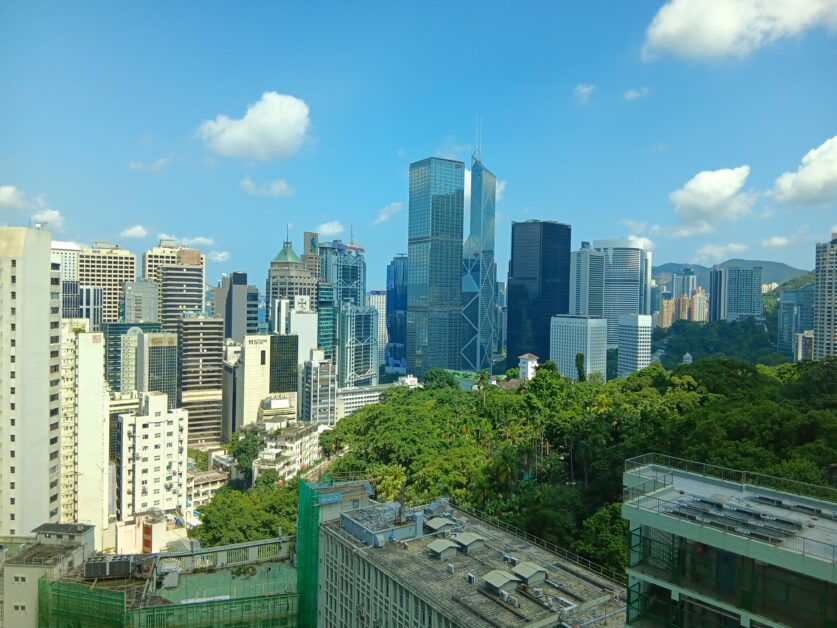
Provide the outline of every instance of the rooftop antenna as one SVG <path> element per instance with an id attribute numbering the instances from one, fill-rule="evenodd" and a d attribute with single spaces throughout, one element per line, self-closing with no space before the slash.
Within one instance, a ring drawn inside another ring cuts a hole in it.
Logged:
<path id="1" fill-rule="evenodd" d="M 350 244 L 354 245 L 353 232 L 353 227 L 354 226 L 350 225 Z"/>
<path id="2" fill-rule="evenodd" d="M 289 232 L 290 224 L 288 223 L 286 223 L 286 242 L 290 241 L 289 240 Z"/>

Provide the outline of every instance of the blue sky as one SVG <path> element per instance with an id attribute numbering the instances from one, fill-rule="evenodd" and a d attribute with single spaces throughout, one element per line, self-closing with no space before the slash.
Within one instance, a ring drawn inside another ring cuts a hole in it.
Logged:
<path id="1" fill-rule="evenodd" d="M 734 7 L 722 0 L 507 3 L 402 3 L 47 3 L 11 0 L 0 4 L 0 223 L 25 225 L 34 215 L 57 227 L 54 238 L 84 243 L 108 239 L 140 253 L 164 233 L 187 239 L 210 254 L 208 279 L 214 282 L 223 271 L 244 270 L 262 287 L 268 262 L 281 247 L 287 224 L 298 251 L 304 230 L 327 224 L 367 247 L 370 289 L 384 287 L 385 265 L 395 253 L 406 252 L 408 164 L 433 154 L 468 160 L 475 140 L 475 119 L 482 117 L 483 161 L 505 185 L 498 204 L 497 257 L 500 277 L 507 271 L 511 222 L 535 218 L 571 223 L 574 242 L 631 235 L 653 241 L 655 261 L 696 261 L 707 264 L 727 258 L 774 259 L 807 268 L 813 267 L 813 241 L 825 239 L 837 218 L 837 0 L 775 0 L 770 8 L 754 0 L 742 0 Z"/>

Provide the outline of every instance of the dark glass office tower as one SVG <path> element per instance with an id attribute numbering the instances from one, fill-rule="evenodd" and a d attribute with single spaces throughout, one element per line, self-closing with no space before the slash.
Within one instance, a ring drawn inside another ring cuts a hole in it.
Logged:
<path id="1" fill-rule="evenodd" d="M 298 335 L 289 335 L 271 334 L 270 339 L 270 358 L 269 389 L 270 393 L 297 392 L 298 382 Z"/>
<path id="2" fill-rule="evenodd" d="M 458 369 L 460 365 L 461 338 L 463 226 L 464 210 L 464 164 L 459 161 L 437 158 L 428 158 L 410 165 L 409 194 L 407 348 L 408 371 L 422 377 L 427 370 L 434 368 Z"/>
<path id="3" fill-rule="evenodd" d="M 535 354 L 544 362 L 549 356 L 550 323 L 552 315 L 569 313 L 569 280 L 571 233 L 571 226 L 557 222 L 531 220 L 521 223 L 512 222 L 512 247 L 508 281 L 507 332 L 508 360 L 510 365 L 516 364 L 517 357 L 525 353 Z"/>
<path id="4" fill-rule="evenodd" d="M 387 341 L 385 368 L 388 373 L 406 374 L 407 303 L 408 259 L 404 254 L 395 256 L 387 268 L 387 300 L 386 307 Z"/>

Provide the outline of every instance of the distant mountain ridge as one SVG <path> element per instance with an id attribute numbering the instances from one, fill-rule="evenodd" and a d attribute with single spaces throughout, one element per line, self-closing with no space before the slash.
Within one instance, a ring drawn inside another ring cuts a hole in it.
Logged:
<path id="1" fill-rule="evenodd" d="M 781 262 L 737 259 L 730 259 L 717 265 L 723 267 L 733 267 L 750 268 L 761 265 L 762 271 L 762 283 L 769 283 L 776 282 L 781 284 L 811 271 L 795 268 Z M 703 266 L 698 264 L 676 263 L 667 263 L 652 267 L 652 276 L 656 281 L 661 274 L 668 273 L 672 274 L 680 271 L 685 267 L 690 266 L 696 273 L 698 285 L 704 287 L 708 292 L 710 267 Z"/>

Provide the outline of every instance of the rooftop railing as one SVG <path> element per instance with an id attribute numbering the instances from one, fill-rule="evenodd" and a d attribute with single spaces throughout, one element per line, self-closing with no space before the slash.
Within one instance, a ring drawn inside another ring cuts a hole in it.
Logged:
<path id="1" fill-rule="evenodd" d="M 682 471 L 706 477 L 718 479 L 744 485 L 759 487 L 827 501 L 837 504 L 837 488 L 806 483 L 748 471 L 744 471 L 693 461 L 656 453 L 649 453 L 626 460 L 625 465 L 625 472 L 631 472 L 652 465 L 659 466 Z"/>

